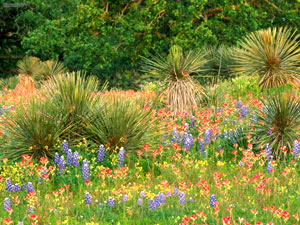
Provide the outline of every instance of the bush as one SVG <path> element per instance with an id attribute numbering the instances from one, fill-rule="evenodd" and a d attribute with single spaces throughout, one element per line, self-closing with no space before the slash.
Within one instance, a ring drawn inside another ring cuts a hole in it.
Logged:
<path id="1" fill-rule="evenodd" d="M 94 107 L 90 114 L 86 128 L 90 138 L 99 144 L 104 144 L 108 146 L 111 152 L 116 151 L 122 147 L 124 147 L 129 152 L 138 150 L 145 144 L 152 144 L 161 143 L 161 138 L 163 130 L 155 126 L 155 115 L 153 115 L 152 108 L 145 104 L 146 100 L 144 97 L 139 97 L 131 99 L 119 92 L 117 92 L 99 96 L 103 101 Z"/>
<path id="2" fill-rule="evenodd" d="M 237 62 L 233 70 L 238 73 L 257 74 L 260 76 L 259 83 L 262 88 L 269 88 L 299 81 L 300 77 L 300 69 L 299 65 L 300 57 L 300 50 L 298 42 L 300 35 L 291 29 L 282 27 L 280 28 L 270 28 L 263 30 L 261 30 L 251 33 L 245 37 L 239 42 L 240 48 L 235 48 L 234 58 Z"/>
<path id="3" fill-rule="evenodd" d="M 269 144 L 273 150 L 273 154 L 275 157 L 284 155 L 280 149 L 284 144 L 288 149 L 292 149 L 293 144 L 295 140 L 298 140 L 300 133 L 300 103 L 298 98 L 293 95 L 289 94 L 284 94 L 277 91 L 277 95 L 270 96 L 270 99 L 264 101 L 264 108 L 256 111 L 257 123 L 255 123 L 253 133 L 257 138 L 259 143 L 263 145 Z"/>
<path id="4" fill-rule="evenodd" d="M 54 146 L 58 138 L 65 133 L 68 127 L 65 121 L 66 117 L 61 112 L 57 105 L 53 104 L 51 100 L 46 98 L 42 100 L 35 97 L 30 100 L 28 104 L 18 107 L 12 116 L 11 119 L 4 128 L 5 133 L 7 133 L 7 142 L 1 145 L 0 152 L 1 150 L 1 157 L 6 157 L 13 160 L 19 159 L 24 154 L 30 155 L 37 160 L 41 157 L 51 157 L 54 149 Z"/>
<path id="5" fill-rule="evenodd" d="M 70 72 L 72 73 L 61 74 L 52 77 L 49 81 L 45 83 L 45 87 L 47 95 L 60 110 L 67 117 L 66 124 L 72 124 L 73 129 L 68 132 L 70 135 L 72 132 L 72 137 L 68 137 L 68 139 L 77 137 L 85 135 L 83 123 L 84 125 L 86 118 L 87 114 L 89 114 L 91 106 L 95 104 L 96 100 L 95 96 L 99 86 L 100 85 L 98 79 L 92 76 L 86 76 L 84 72 Z"/>
<path id="6" fill-rule="evenodd" d="M 0 79 L 0 89 L 2 90 L 4 88 L 11 89 L 15 89 L 15 88 L 19 82 L 19 80 L 18 76 L 11 76 L 11 77 Z"/>

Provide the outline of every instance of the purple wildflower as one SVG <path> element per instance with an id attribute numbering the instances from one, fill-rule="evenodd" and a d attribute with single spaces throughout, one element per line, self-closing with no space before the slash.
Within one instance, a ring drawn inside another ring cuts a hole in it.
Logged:
<path id="1" fill-rule="evenodd" d="M 210 207 L 215 207 L 216 206 L 217 198 L 216 200 L 216 195 L 214 194 L 212 194 L 209 199 L 209 203 Z"/>
<path id="2" fill-rule="evenodd" d="M 211 141 L 213 137 L 213 132 L 211 128 L 208 128 L 205 132 L 204 136 L 205 142 L 205 144 L 210 144 Z"/>
<path id="3" fill-rule="evenodd" d="M 28 206 L 27 210 L 28 210 L 29 213 L 33 213 L 34 211 L 34 207 L 32 206 Z"/>
<path id="4" fill-rule="evenodd" d="M 185 197 L 185 193 L 184 192 L 180 192 L 179 195 L 179 202 L 182 206 L 183 205 L 186 203 Z"/>
<path id="5" fill-rule="evenodd" d="M 246 118 L 247 114 L 247 107 L 243 106 L 242 108 L 241 106 L 241 116 L 242 118 Z"/>
<path id="6" fill-rule="evenodd" d="M 64 156 L 61 156 L 58 163 L 59 170 L 59 174 L 61 175 L 65 169 L 65 165 Z"/>
<path id="7" fill-rule="evenodd" d="M 146 195 L 145 191 L 141 191 L 140 193 L 140 197 L 144 198 Z"/>
<path id="8" fill-rule="evenodd" d="M 13 192 L 17 192 L 21 190 L 21 188 L 19 184 L 17 182 L 16 184 L 12 186 L 12 190 Z"/>
<path id="9" fill-rule="evenodd" d="M 193 137 L 192 134 L 190 134 L 186 133 L 184 136 L 183 143 L 184 149 L 185 147 L 187 152 L 192 148 L 194 140 L 193 141 Z"/>
<path id="10" fill-rule="evenodd" d="M 150 199 L 149 202 L 149 209 L 150 211 L 155 210 L 157 206 L 154 199 Z"/>
<path id="11" fill-rule="evenodd" d="M 139 198 L 138 197 L 137 203 L 140 207 L 143 203 L 143 199 Z"/>
<path id="12" fill-rule="evenodd" d="M 128 200 L 128 196 L 129 195 L 125 194 L 123 196 L 122 202 L 127 202 Z"/>
<path id="13" fill-rule="evenodd" d="M 108 206 L 111 207 L 115 207 L 115 203 L 114 199 L 110 197 L 108 200 Z"/>
<path id="14" fill-rule="evenodd" d="M 299 156 L 299 144 L 297 140 L 294 141 L 293 150 L 293 156 L 296 158 L 300 157 Z"/>
<path id="15" fill-rule="evenodd" d="M 67 153 L 67 152 L 69 149 L 69 145 L 67 141 L 65 139 L 62 144 L 62 151 L 63 153 Z"/>
<path id="16" fill-rule="evenodd" d="M 270 160 L 267 166 L 267 172 L 270 173 L 273 171 L 273 166 L 271 162 Z"/>
<path id="17" fill-rule="evenodd" d="M 105 147 L 102 145 L 100 145 L 98 151 L 97 158 L 97 162 L 103 162 L 104 161 L 105 153 Z"/>
<path id="18" fill-rule="evenodd" d="M 270 160 L 271 158 L 272 152 L 271 148 L 269 144 L 266 144 L 265 149 L 266 160 Z"/>
<path id="19" fill-rule="evenodd" d="M 27 190 L 28 193 L 35 192 L 34 189 L 33 185 L 30 181 L 29 183 L 28 181 Z"/>
<path id="20" fill-rule="evenodd" d="M 241 167 L 244 167 L 244 162 L 241 160 L 239 164 Z"/>
<path id="21" fill-rule="evenodd" d="M 179 189 L 178 188 L 174 188 L 173 190 L 173 194 L 176 195 L 180 194 L 179 193 Z"/>
<path id="22" fill-rule="evenodd" d="M 191 121 L 190 125 L 193 129 L 194 126 L 195 128 L 196 122 L 194 115 L 191 119 Z"/>
<path id="23" fill-rule="evenodd" d="M 85 204 L 91 204 L 92 202 L 92 198 L 91 194 L 87 192 L 85 195 L 85 201 L 84 199 Z"/>
<path id="24" fill-rule="evenodd" d="M 5 211 L 9 212 L 11 208 L 11 202 L 9 198 L 5 198 L 4 201 L 4 207 Z"/>
<path id="25" fill-rule="evenodd" d="M 56 152 L 54 156 L 54 162 L 57 166 L 59 164 L 60 158 L 59 154 Z"/>
<path id="26" fill-rule="evenodd" d="M 89 179 L 89 165 L 87 160 L 85 159 L 83 162 L 81 170 L 82 172 L 82 176 L 85 182 L 86 181 Z"/>
<path id="27" fill-rule="evenodd" d="M 243 104 L 241 101 L 237 101 L 235 104 L 236 108 L 241 108 Z"/>
<path id="28" fill-rule="evenodd" d="M 75 167 L 79 166 L 79 154 L 76 150 L 76 152 L 74 152 L 73 157 L 73 166 Z"/>
<path id="29" fill-rule="evenodd" d="M 118 166 L 121 167 L 122 167 L 124 163 L 125 153 L 126 152 L 124 148 L 122 146 L 121 148 L 118 155 Z"/>
<path id="30" fill-rule="evenodd" d="M 68 149 L 67 154 L 67 164 L 68 166 L 72 166 L 73 162 L 73 154 L 71 149 Z"/>
<path id="31" fill-rule="evenodd" d="M 203 155 L 205 156 L 206 155 L 205 148 L 205 144 L 203 140 L 200 140 L 199 143 L 199 152 Z"/>
<path id="32" fill-rule="evenodd" d="M 7 178 L 6 183 L 6 190 L 8 191 L 12 191 L 12 183 L 10 178 Z"/>

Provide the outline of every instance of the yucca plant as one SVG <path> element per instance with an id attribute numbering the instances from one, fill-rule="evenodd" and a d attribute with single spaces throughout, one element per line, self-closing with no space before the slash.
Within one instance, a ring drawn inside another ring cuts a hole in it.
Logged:
<path id="1" fill-rule="evenodd" d="M 78 71 L 76 72 L 61 74 L 51 77 L 44 85 L 48 98 L 52 99 L 53 103 L 57 105 L 60 109 L 67 117 L 67 123 L 72 124 L 74 129 L 71 131 L 73 133 L 73 137 L 77 136 L 84 135 L 83 124 L 85 120 L 86 115 L 90 112 L 90 107 L 96 104 L 97 98 L 95 97 L 97 93 L 99 85 L 99 82 L 97 78 L 93 76 L 86 76 L 86 73 Z"/>
<path id="2" fill-rule="evenodd" d="M 8 139 L 0 148 L 0 156 L 15 160 L 19 159 L 24 154 L 30 155 L 37 160 L 41 157 L 51 157 L 54 150 L 54 146 L 58 138 L 65 133 L 69 126 L 64 122 L 66 117 L 61 112 L 59 108 L 48 99 L 41 99 L 36 97 L 29 100 L 28 104 L 17 107 L 15 113 L 11 115 L 11 119 L 3 128 Z"/>
<path id="3" fill-rule="evenodd" d="M 281 27 L 279 28 L 270 28 L 253 32 L 243 38 L 238 44 L 241 47 L 235 48 L 234 59 L 236 60 L 236 64 L 233 68 L 233 72 L 249 74 L 258 74 L 260 77 L 260 86 L 263 88 L 268 88 L 298 81 L 300 77 L 300 50 L 298 40 L 300 36 L 296 31 L 286 27 Z"/>
<path id="4" fill-rule="evenodd" d="M 52 60 L 48 60 L 46 61 L 41 63 L 41 68 L 40 72 L 36 75 L 35 79 L 39 81 L 44 80 L 50 79 L 50 77 L 60 74 L 62 74 L 66 72 L 66 69 L 63 64 L 57 61 Z"/>
<path id="5" fill-rule="evenodd" d="M 164 131 L 161 127 L 156 126 L 155 117 L 152 111 L 154 104 L 150 107 L 145 107 L 145 99 L 142 97 L 131 99 L 125 96 L 118 92 L 104 96 L 98 96 L 103 100 L 94 107 L 88 117 L 88 122 L 86 128 L 89 135 L 88 137 L 99 144 L 104 144 L 109 147 L 110 152 L 118 151 L 121 147 L 125 148 L 127 152 L 132 152 L 140 149 L 145 144 L 160 144 L 162 135 Z"/>
<path id="6" fill-rule="evenodd" d="M 10 76 L 12 77 L 4 78 L 0 79 L 0 89 L 6 88 L 9 89 L 15 89 L 19 81 L 19 77 L 17 76 Z"/>
<path id="7" fill-rule="evenodd" d="M 185 111 L 191 113 L 193 112 L 193 109 L 196 104 L 198 99 L 201 94 L 201 88 L 195 79 L 192 78 L 192 76 L 202 71 L 204 65 L 207 61 L 204 54 L 198 51 L 190 51 L 187 53 L 183 53 L 181 47 L 174 45 L 170 50 L 170 52 L 167 58 L 161 56 L 151 59 L 143 58 L 144 62 L 143 71 L 152 75 L 164 81 L 164 90 L 162 93 L 166 98 L 166 102 L 170 105 L 171 109 L 174 113 Z"/>
<path id="8" fill-rule="evenodd" d="M 292 149 L 294 141 L 299 139 L 300 131 L 300 102 L 297 96 L 289 94 L 278 93 L 272 96 L 268 99 L 264 101 L 264 105 L 263 109 L 257 110 L 256 113 L 257 123 L 254 124 L 253 134 L 257 137 L 259 144 L 265 145 L 268 144 L 272 147 L 274 157 L 282 156 L 280 149 L 284 144 L 288 149 Z"/>
<path id="9" fill-rule="evenodd" d="M 219 46 L 206 47 L 204 50 L 206 53 L 206 57 L 208 61 L 205 65 L 206 70 L 205 71 L 206 74 L 212 75 L 215 77 L 224 77 L 226 78 L 233 75 L 230 73 L 230 69 L 233 64 L 234 66 L 234 61 L 232 55 L 232 51 L 231 47 L 223 45 Z"/>
<path id="10" fill-rule="evenodd" d="M 26 56 L 21 60 L 17 62 L 18 73 L 21 74 L 32 77 L 32 78 L 36 76 L 40 73 L 42 69 L 41 62 L 39 58 L 30 56 Z"/>

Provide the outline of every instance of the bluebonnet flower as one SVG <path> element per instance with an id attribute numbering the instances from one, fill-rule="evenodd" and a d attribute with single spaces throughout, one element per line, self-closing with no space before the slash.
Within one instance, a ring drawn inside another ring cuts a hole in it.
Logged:
<path id="1" fill-rule="evenodd" d="M 111 207 L 115 207 L 115 202 L 113 198 L 109 198 L 108 201 L 108 206 Z"/>
<path id="2" fill-rule="evenodd" d="M 270 173 L 273 171 L 273 166 L 271 162 L 270 160 L 267 166 L 267 172 Z"/>
<path id="3" fill-rule="evenodd" d="M 174 188 L 173 190 L 173 194 L 176 195 L 180 194 L 179 193 L 179 189 L 178 188 Z"/>
<path id="4" fill-rule="evenodd" d="M 155 210 L 157 206 L 154 199 L 150 199 L 149 202 L 149 209 L 150 211 Z"/>
<path id="5" fill-rule="evenodd" d="M 236 121 L 235 120 L 232 122 L 234 126 L 235 124 L 236 126 Z"/>
<path id="6" fill-rule="evenodd" d="M 65 139 L 62 144 L 62 151 L 63 153 L 67 153 L 67 152 L 69 149 L 69 145 L 67 141 Z"/>
<path id="7" fill-rule="evenodd" d="M 241 108 L 242 106 L 243 105 L 241 101 L 237 101 L 235 104 L 236 108 Z"/>
<path id="8" fill-rule="evenodd" d="M 195 128 L 196 122 L 194 115 L 191 119 L 191 121 L 190 125 L 193 129 L 194 126 Z"/>
<path id="9" fill-rule="evenodd" d="M 167 136 L 168 135 L 164 133 L 162 137 L 163 140 L 162 143 L 163 146 L 166 146 L 167 142 L 166 143 Z"/>
<path id="10" fill-rule="evenodd" d="M 182 206 L 183 205 L 186 203 L 185 197 L 185 193 L 184 192 L 180 192 L 179 195 L 179 202 Z"/>
<path id="11" fill-rule="evenodd" d="M 129 195 L 125 194 L 123 196 L 122 202 L 127 202 L 128 200 L 128 196 Z"/>
<path id="12" fill-rule="evenodd" d="M 10 178 L 7 178 L 6 183 L 6 190 L 8 191 L 12 191 L 12 183 Z"/>
<path id="13" fill-rule="evenodd" d="M 163 205 L 167 204 L 166 203 L 166 199 L 165 196 L 162 192 L 158 195 L 160 203 Z"/>
<path id="14" fill-rule="evenodd" d="M 87 192 L 85 195 L 85 201 L 84 199 L 85 204 L 91 204 L 92 202 L 92 198 L 91 194 Z"/>
<path id="15" fill-rule="evenodd" d="M 172 132 L 172 136 L 173 136 L 172 141 L 173 142 L 171 143 L 176 142 L 178 145 L 180 141 L 180 136 L 177 130 L 176 129 L 175 127 Z"/>
<path id="16" fill-rule="evenodd" d="M 58 163 L 59 170 L 59 174 L 61 175 L 65 169 L 65 165 L 64 156 L 61 156 Z"/>
<path id="17" fill-rule="evenodd" d="M 211 140 L 213 137 L 213 133 L 211 128 L 208 128 L 205 132 L 204 136 L 205 142 L 205 144 L 210 144 Z"/>
<path id="18" fill-rule="evenodd" d="M 184 136 L 183 143 L 184 149 L 185 147 L 187 152 L 192 148 L 194 140 L 193 141 L 193 137 L 192 134 L 190 134 L 186 133 Z"/>
<path id="19" fill-rule="evenodd" d="M 270 160 L 271 158 L 272 153 L 271 146 L 268 144 L 266 144 L 265 149 L 266 160 Z"/>
<path id="20" fill-rule="evenodd" d="M 241 160 L 239 164 L 241 167 L 244 167 L 244 162 Z"/>
<path id="21" fill-rule="evenodd" d="M 105 153 L 105 147 L 102 145 L 100 145 L 98 151 L 97 158 L 97 162 L 103 162 L 104 161 Z"/>
<path id="22" fill-rule="evenodd" d="M 195 201 L 192 197 L 191 199 L 190 197 L 189 202 L 195 202 Z"/>
<path id="23" fill-rule="evenodd" d="M 121 167 L 122 167 L 124 163 L 125 153 L 126 152 L 124 148 L 122 146 L 121 148 L 118 155 L 118 166 Z"/>
<path id="24" fill-rule="evenodd" d="M 299 156 L 299 144 L 297 140 L 294 141 L 293 150 L 293 156 L 296 158 L 300 157 Z"/>
<path id="25" fill-rule="evenodd" d="M 89 165 L 87 160 L 85 159 L 83 162 L 81 170 L 82 172 L 82 176 L 85 182 L 86 181 L 89 179 Z"/>
<path id="26" fill-rule="evenodd" d="M 241 106 L 241 116 L 242 118 L 246 118 L 247 114 L 247 107 L 243 106 L 242 108 Z"/>
<path id="27" fill-rule="evenodd" d="M 160 202 L 160 198 L 159 195 L 156 195 L 154 198 L 155 209 L 156 208 L 160 208 L 161 206 Z"/>
<path id="28" fill-rule="evenodd" d="M 33 185 L 30 181 L 29 183 L 28 181 L 27 190 L 28 193 L 35 192 L 34 189 Z"/>
<path id="29" fill-rule="evenodd" d="M 166 197 L 171 197 L 172 195 L 173 194 L 169 191 L 168 193 L 167 191 Z"/>
<path id="30" fill-rule="evenodd" d="M 16 184 L 12 186 L 12 190 L 13 192 L 17 192 L 21 190 L 21 188 L 19 184 L 17 182 Z"/>
<path id="31" fill-rule="evenodd" d="M 59 154 L 56 152 L 54 156 L 54 162 L 57 166 L 59 164 L 60 158 Z"/>
<path id="32" fill-rule="evenodd" d="M 74 152 L 73 157 L 73 166 L 75 167 L 79 166 L 79 154 L 76 150 L 76 152 Z"/>
<path id="33" fill-rule="evenodd" d="M 257 117 L 254 113 L 252 116 L 252 120 L 251 121 L 252 123 L 256 123 L 257 121 Z"/>
<path id="34" fill-rule="evenodd" d="M 34 207 L 32 206 L 28 206 L 27 210 L 28 210 L 29 213 L 33 213 L 34 211 Z"/>
<path id="35" fill-rule="evenodd" d="M 19 221 L 17 225 L 23 225 L 25 224 L 21 221 Z"/>
<path id="36" fill-rule="evenodd" d="M 67 164 L 68 166 L 72 166 L 73 162 L 73 154 L 71 149 L 68 149 L 67 154 Z"/>
<path id="37" fill-rule="evenodd" d="M 215 207 L 217 201 L 216 196 L 215 194 L 212 194 L 209 199 L 209 203 L 210 207 Z"/>
<path id="38" fill-rule="evenodd" d="M 5 211 L 8 211 L 6 212 L 10 211 L 11 207 L 11 202 L 9 198 L 5 198 L 4 201 L 4 207 Z"/>
<path id="39" fill-rule="evenodd" d="M 23 183 L 22 190 L 26 190 L 27 188 L 27 184 L 25 183 Z"/>
<path id="40" fill-rule="evenodd" d="M 140 207 L 143 203 L 143 199 L 139 198 L 138 197 L 137 203 Z"/>
<path id="41" fill-rule="evenodd" d="M 146 195 L 145 191 L 141 191 L 140 193 L 140 197 L 144 198 Z"/>
<path id="42" fill-rule="evenodd" d="M 0 115 L 3 115 L 4 111 L 5 113 L 5 108 L 2 106 L 0 110 Z"/>
<path id="43" fill-rule="evenodd" d="M 222 109 L 221 108 L 217 108 L 217 113 L 222 113 Z"/>
<path id="44" fill-rule="evenodd" d="M 205 144 L 203 140 L 200 140 L 199 143 L 199 152 L 203 155 L 205 156 L 206 155 L 205 148 Z"/>

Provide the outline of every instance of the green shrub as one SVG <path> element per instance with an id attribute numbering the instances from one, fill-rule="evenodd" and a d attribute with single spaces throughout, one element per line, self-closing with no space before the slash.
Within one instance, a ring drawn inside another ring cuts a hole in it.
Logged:
<path id="1" fill-rule="evenodd" d="M 15 88 L 17 85 L 19 81 L 19 80 L 18 76 L 11 76 L 11 77 L 0 79 L 0 90 L 2 90 L 4 88 L 11 89 L 15 89 Z"/>
<path id="2" fill-rule="evenodd" d="M 295 140 L 298 140 L 300 133 L 300 102 L 298 98 L 293 95 L 277 92 L 277 94 L 272 96 L 267 100 L 263 101 L 264 105 L 264 108 L 256 111 L 257 123 L 255 123 L 253 133 L 258 138 L 258 142 L 264 146 L 268 143 L 272 148 L 274 157 L 282 156 L 282 151 L 280 151 L 281 146 L 283 145 L 287 146 L 288 149 L 292 149 L 293 144 Z"/>
<path id="3" fill-rule="evenodd" d="M 247 97 L 247 94 L 252 93 L 254 96 L 259 94 L 260 92 L 261 94 L 261 89 L 259 86 L 259 77 L 254 75 L 251 76 L 247 75 L 242 75 L 232 79 L 232 86 L 230 90 L 231 91 L 231 95 L 237 98 L 242 97 Z"/>
<path id="4" fill-rule="evenodd" d="M 52 77 L 49 81 L 45 83 L 46 91 L 48 98 L 52 98 L 53 104 L 56 104 L 62 113 L 67 116 L 66 122 L 73 125 L 73 129 L 69 131 L 70 135 L 72 132 L 72 137 L 67 137 L 70 139 L 84 135 L 85 135 L 84 128 L 83 124 L 85 123 L 86 117 L 89 112 L 91 107 L 95 104 L 96 100 L 95 96 L 99 86 L 100 85 L 98 79 L 92 76 L 88 76 L 83 72 L 70 72 L 72 73 L 60 74 Z"/>
<path id="5" fill-rule="evenodd" d="M 160 130 L 156 125 L 155 118 L 152 114 L 152 108 L 145 108 L 145 99 L 142 97 L 134 99 L 131 99 L 117 92 L 108 96 L 100 96 L 102 99 L 101 103 L 95 106 L 88 117 L 88 122 L 86 128 L 89 135 L 88 137 L 97 143 L 109 146 L 111 152 L 116 151 L 122 147 L 124 147 L 129 152 L 138 150 L 145 144 L 159 144 L 162 136 L 163 129 Z"/>
<path id="6" fill-rule="evenodd" d="M 34 98 L 27 104 L 16 108 L 15 114 L 11 114 L 11 119 L 4 128 L 7 136 L 7 142 L 1 145 L 0 149 L 1 153 L 1 157 L 6 157 L 13 160 L 19 159 L 24 154 L 30 155 L 37 160 L 41 157 L 51 157 L 54 150 L 54 146 L 58 138 L 65 133 L 68 127 L 65 121 L 66 117 L 61 112 L 57 105 L 53 104 L 51 100 L 47 98 L 43 100 Z"/>

